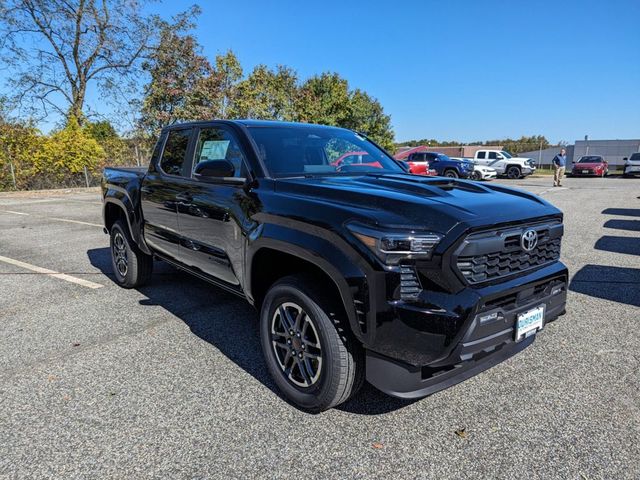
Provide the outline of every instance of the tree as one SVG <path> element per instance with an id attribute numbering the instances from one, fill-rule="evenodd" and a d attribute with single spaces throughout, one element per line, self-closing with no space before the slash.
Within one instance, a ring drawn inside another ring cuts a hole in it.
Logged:
<path id="1" fill-rule="evenodd" d="M 42 144 L 42 139 L 39 131 L 32 125 L 28 123 L 15 123 L 0 118 L 0 190 L 12 189 L 14 188 L 21 189 L 25 187 L 30 176 L 33 172 L 33 159 L 38 153 Z"/>
<path id="2" fill-rule="evenodd" d="M 309 78 L 302 86 L 297 104 L 298 120 L 305 122 L 341 126 L 348 120 L 350 114 L 349 107 L 349 97 L 348 82 L 336 73 L 327 72 Z"/>
<path id="3" fill-rule="evenodd" d="M 386 149 L 393 149 L 394 137 L 390 117 L 386 115 L 380 102 L 370 96 L 365 92 L 359 89 L 350 92 L 348 82 L 336 73 L 325 73 L 312 77 L 303 84 L 297 99 L 297 116 L 300 121 L 338 126 L 351 129 L 365 133 Z"/>
<path id="4" fill-rule="evenodd" d="M 283 66 L 278 66 L 275 72 L 264 65 L 258 65 L 247 78 L 239 83 L 236 90 L 236 96 L 230 113 L 230 117 L 243 118 L 253 118 L 273 120 L 293 121 L 297 118 L 296 105 L 299 92 L 297 81 L 297 74 L 290 68 Z"/>
<path id="5" fill-rule="evenodd" d="M 11 86 L 17 91 L 17 99 L 20 105 L 30 104 L 47 115 L 50 108 L 65 116 L 70 115 L 82 122 L 87 90 L 90 84 L 95 83 L 100 87 L 122 83 L 133 75 L 139 62 L 149 47 L 156 23 L 155 18 L 143 15 L 144 0 L 137 1 L 123 0 L 6 0 L 0 3 L 0 34 L 4 39 L 0 51 L 11 70 Z"/>
<path id="6" fill-rule="evenodd" d="M 237 57 L 230 49 L 223 55 L 217 55 L 215 61 L 215 69 L 219 84 L 220 93 L 219 108 L 220 118 L 228 118 L 237 95 L 237 86 L 243 75 L 243 70 Z"/>
<path id="7" fill-rule="evenodd" d="M 96 140 L 85 133 L 74 116 L 71 116 L 66 126 L 61 130 L 56 132 L 43 142 L 42 147 L 35 156 L 33 164 L 35 172 L 52 175 L 56 181 L 63 182 L 71 176 L 83 173 L 85 167 L 91 171 L 96 170 L 105 159 L 105 151 Z"/>
<path id="8" fill-rule="evenodd" d="M 206 58 L 200 54 L 200 48 L 195 38 L 165 24 L 160 35 L 159 43 L 142 67 L 149 73 L 150 81 L 145 87 L 140 123 L 144 130 L 153 134 L 163 127 L 179 121 L 212 118 L 219 114 L 220 95 L 219 80 L 212 66 Z"/>
<path id="9" fill-rule="evenodd" d="M 365 133 L 369 137 L 387 150 L 392 151 L 394 146 L 394 133 L 391 127 L 391 120 L 390 116 L 384 113 L 383 108 L 379 101 L 371 97 L 366 93 L 357 89 L 349 95 L 349 114 L 346 120 L 341 126 Z"/>

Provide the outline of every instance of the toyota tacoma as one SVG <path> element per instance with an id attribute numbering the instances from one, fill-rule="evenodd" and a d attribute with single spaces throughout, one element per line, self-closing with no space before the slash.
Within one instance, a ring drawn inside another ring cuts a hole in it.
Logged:
<path id="1" fill-rule="evenodd" d="M 365 379 L 388 395 L 416 399 L 452 386 L 514 355 L 531 344 L 544 326 L 565 312 L 568 272 L 559 259 L 563 232 L 562 213 L 540 197 L 500 185 L 486 185 L 460 179 L 411 175 L 389 154 L 364 135 L 347 129 L 315 125 L 247 120 L 186 123 L 163 128 L 147 169 L 105 168 L 102 181 L 103 214 L 116 282 L 126 288 L 138 288 L 150 279 L 154 259 L 165 261 L 249 301 L 259 312 L 259 331 L 266 367 L 287 399 L 304 410 L 318 412 L 345 402 L 357 392 Z M 362 163 L 335 162 L 351 152 L 369 157 Z"/>

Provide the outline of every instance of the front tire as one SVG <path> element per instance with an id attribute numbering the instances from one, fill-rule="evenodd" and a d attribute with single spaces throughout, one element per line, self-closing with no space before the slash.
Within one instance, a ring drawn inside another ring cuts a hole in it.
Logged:
<path id="1" fill-rule="evenodd" d="M 482 179 L 482 174 L 478 171 L 474 171 L 471 176 L 471 179 L 477 181 L 481 181 Z"/>
<path id="2" fill-rule="evenodd" d="M 519 179 L 521 176 L 521 169 L 516 166 L 512 166 L 507 169 L 507 177 L 510 179 Z"/>
<path id="3" fill-rule="evenodd" d="M 151 276 L 153 264 L 153 257 L 141 251 L 133 241 L 129 232 L 128 228 L 122 220 L 117 220 L 110 229 L 110 246 L 114 276 L 117 283 L 124 288 L 136 288 L 145 284 Z"/>
<path id="4" fill-rule="evenodd" d="M 444 176 L 450 178 L 459 178 L 459 177 L 458 173 L 454 170 L 453 169 L 449 169 L 444 172 Z"/>
<path id="5" fill-rule="evenodd" d="M 315 413 L 331 408 L 346 401 L 358 391 L 364 380 L 364 353 L 362 347 L 351 335 L 339 299 L 333 298 L 320 288 L 321 281 L 313 282 L 311 278 L 304 275 L 284 277 L 270 288 L 262 305 L 260 317 L 260 333 L 263 352 L 269 372 L 282 393 L 294 404 L 303 409 Z"/>

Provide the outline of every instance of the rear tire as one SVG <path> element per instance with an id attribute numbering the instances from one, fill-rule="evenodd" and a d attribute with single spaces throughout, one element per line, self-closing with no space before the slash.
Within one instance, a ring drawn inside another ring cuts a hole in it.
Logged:
<path id="1" fill-rule="evenodd" d="M 341 303 L 319 287 L 322 282 L 314 281 L 307 275 L 292 275 L 284 278 L 275 283 L 266 294 L 260 313 L 260 333 L 263 352 L 269 372 L 282 393 L 294 404 L 302 409 L 315 413 L 331 408 L 346 401 L 360 389 L 364 380 L 364 350 L 350 332 Z"/>
<path id="2" fill-rule="evenodd" d="M 127 226 L 122 220 L 117 220 L 110 229 L 110 246 L 113 270 L 115 279 L 118 284 L 125 288 L 136 288 L 145 284 L 149 279 L 151 275 L 153 266 L 153 260 L 152 256 L 146 254 L 139 249 L 132 239 Z"/>

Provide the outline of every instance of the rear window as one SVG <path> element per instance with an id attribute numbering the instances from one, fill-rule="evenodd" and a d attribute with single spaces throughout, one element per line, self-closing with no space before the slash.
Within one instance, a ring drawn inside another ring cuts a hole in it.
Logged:
<path id="1" fill-rule="evenodd" d="M 185 160 L 191 134 L 191 129 L 184 129 L 180 130 L 170 130 L 164 149 L 160 163 L 160 168 L 164 173 L 172 175 L 183 175 L 183 167 Z"/>

